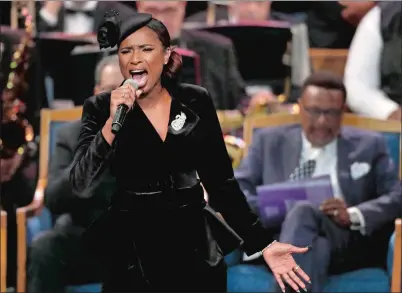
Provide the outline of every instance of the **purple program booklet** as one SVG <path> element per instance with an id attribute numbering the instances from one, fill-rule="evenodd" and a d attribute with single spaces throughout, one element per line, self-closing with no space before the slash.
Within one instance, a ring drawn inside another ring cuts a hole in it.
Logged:
<path id="1" fill-rule="evenodd" d="M 268 185 L 258 186 L 257 189 L 257 196 L 260 218 L 264 226 L 268 228 L 281 225 L 281 224 L 284 219 L 286 214 L 293 206 L 297 201 L 306 201 L 317 207 L 324 201 L 330 198 L 334 197 L 330 176 L 321 176 L 306 180 L 282 182 Z"/>

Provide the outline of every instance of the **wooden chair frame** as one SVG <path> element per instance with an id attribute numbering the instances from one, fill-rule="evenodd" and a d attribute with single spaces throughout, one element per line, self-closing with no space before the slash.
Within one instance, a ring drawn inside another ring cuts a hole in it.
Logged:
<path id="1" fill-rule="evenodd" d="M 0 255 L 1 259 L 0 270 L 0 292 L 6 292 L 7 288 L 7 214 L 5 211 L 1 210 L 0 233 Z"/>
<path id="2" fill-rule="evenodd" d="M 394 246 L 393 265 L 392 275 L 391 288 L 391 292 L 402 292 L 402 269 L 401 271 L 402 263 L 402 253 L 401 255 L 402 247 L 402 219 L 397 219 L 395 222 L 395 242 Z"/>
<path id="3" fill-rule="evenodd" d="M 36 216 L 40 214 L 43 206 L 44 194 L 44 190 L 47 184 L 48 167 L 48 163 L 50 159 L 49 148 L 50 138 L 49 140 L 51 122 L 62 122 L 78 120 L 81 118 L 82 112 L 82 107 L 77 107 L 70 109 L 41 109 L 40 136 L 40 147 L 39 170 L 39 178 L 34 197 L 32 203 L 27 206 L 23 207 L 17 209 L 17 237 L 18 241 L 17 248 L 17 292 L 26 292 L 26 261 L 27 257 L 26 253 L 27 249 L 27 226 L 27 220 L 32 217 Z"/>
<path id="4" fill-rule="evenodd" d="M 337 49 L 315 48 L 310 48 L 309 53 L 313 71 L 330 71 L 335 73 L 343 77 L 347 61 L 348 55 L 348 49 Z"/>

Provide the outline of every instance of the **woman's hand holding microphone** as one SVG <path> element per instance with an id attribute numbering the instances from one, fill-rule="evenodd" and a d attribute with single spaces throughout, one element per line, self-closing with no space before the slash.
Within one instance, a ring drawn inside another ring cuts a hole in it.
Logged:
<path id="1" fill-rule="evenodd" d="M 117 110 L 118 106 L 123 104 L 127 106 L 130 110 L 133 108 L 135 100 L 142 94 L 142 90 L 135 89 L 133 85 L 130 84 L 130 82 L 125 82 L 122 86 L 116 89 L 111 92 L 110 105 L 110 115 L 103 128 L 102 129 L 102 134 L 108 143 L 111 145 L 116 135 L 112 133 L 112 122 Z"/>

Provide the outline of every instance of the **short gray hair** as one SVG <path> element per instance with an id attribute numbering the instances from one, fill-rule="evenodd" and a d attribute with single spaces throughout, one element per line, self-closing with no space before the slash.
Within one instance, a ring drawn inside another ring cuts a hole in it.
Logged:
<path id="1" fill-rule="evenodd" d="M 95 85 L 99 85 L 101 81 L 102 71 L 103 73 L 104 68 L 110 65 L 115 65 L 119 66 L 118 54 L 113 54 L 102 58 L 98 63 L 95 70 Z"/>

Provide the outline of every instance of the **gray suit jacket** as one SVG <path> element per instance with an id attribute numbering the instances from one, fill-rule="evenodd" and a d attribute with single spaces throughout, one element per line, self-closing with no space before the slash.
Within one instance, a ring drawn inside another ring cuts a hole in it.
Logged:
<path id="1" fill-rule="evenodd" d="M 69 180 L 71 164 L 78 141 L 79 134 L 81 129 L 81 121 L 78 120 L 61 126 L 57 133 L 54 152 L 51 157 L 48 178 L 48 184 L 45 190 L 45 204 L 54 215 L 69 214 L 71 217 L 74 225 L 86 227 L 94 221 L 109 205 L 111 196 L 114 190 L 114 179 L 106 176 L 98 188 L 93 191 L 97 193 L 97 196 L 91 196 L 83 194 L 75 194 L 72 190 Z"/>
<path id="2" fill-rule="evenodd" d="M 365 219 L 366 225 L 366 232 L 369 236 L 371 233 L 402 214 L 401 186 L 399 181 L 397 169 L 388 153 L 386 144 L 383 138 L 378 134 L 344 126 L 338 140 L 338 180 L 348 207 L 355 206 L 360 209 Z M 247 156 L 235 173 L 241 187 L 246 193 L 256 195 L 256 186 L 286 181 L 299 162 L 302 145 L 302 129 L 298 124 L 257 130 Z M 356 180 L 351 177 L 351 166 L 354 162 L 367 163 L 371 166 L 370 172 Z"/>

